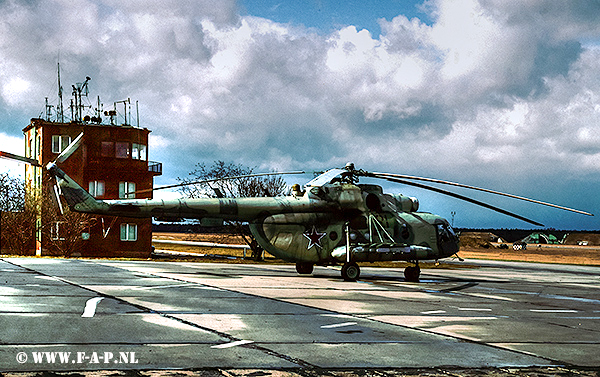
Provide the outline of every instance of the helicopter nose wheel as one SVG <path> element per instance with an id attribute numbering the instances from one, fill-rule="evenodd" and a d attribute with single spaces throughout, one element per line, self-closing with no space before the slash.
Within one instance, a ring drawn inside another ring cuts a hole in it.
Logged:
<path id="1" fill-rule="evenodd" d="M 311 274 L 313 271 L 313 267 L 314 267 L 312 263 L 303 262 L 300 262 L 296 263 L 296 271 L 300 274 Z"/>
<path id="2" fill-rule="evenodd" d="M 349 262 L 344 264 L 341 270 L 341 274 L 344 280 L 347 281 L 355 281 L 359 278 L 360 274 L 360 269 L 357 263 L 353 262 Z"/>
<path id="3" fill-rule="evenodd" d="M 417 265 L 415 266 L 410 266 L 406 267 L 404 271 L 405 281 L 410 282 L 419 282 L 420 272 L 420 268 L 417 263 Z"/>

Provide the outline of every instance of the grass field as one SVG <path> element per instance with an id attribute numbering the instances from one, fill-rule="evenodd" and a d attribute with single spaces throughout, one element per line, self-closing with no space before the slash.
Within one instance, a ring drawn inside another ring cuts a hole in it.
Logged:
<path id="1" fill-rule="evenodd" d="M 488 247 L 471 246 L 469 242 L 464 242 L 470 245 L 460 248 L 459 257 L 466 259 L 482 259 L 566 264 L 591 265 L 600 266 L 600 246 L 553 245 L 528 245 L 527 250 L 514 251 L 509 245 L 509 249 L 501 249 L 499 243 L 490 243 Z M 168 244 L 160 243 L 160 240 L 196 241 L 229 244 L 243 244 L 241 237 L 227 234 L 222 235 L 208 234 L 164 233 L 153 233 L 154 245 L 156 249 L 182 251 L 201 254 L 224 255 L 238 258 L 237 263 L 243 262 L 243 250 Z M 375 266 L 387 266 L 402 267 L 404 263 L 390 262 L 371 264 Z M 269 263 L 285 263 L 265 254 L 265 261 Z M 224 261 L 224 258 L 212 258 L 216 261 Z M 230 264 L 233 260 L 227 260 Z"/>

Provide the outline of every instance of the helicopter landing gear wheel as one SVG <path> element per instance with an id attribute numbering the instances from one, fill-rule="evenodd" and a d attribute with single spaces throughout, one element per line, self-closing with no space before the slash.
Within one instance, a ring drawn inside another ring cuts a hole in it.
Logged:
<path id="1" fill-rule="evenodd" d="M 313 265 L 312 263 L 304 262 L 299 262 L 297 263 L 296 264 L 296 271 L 300 274 L 311 274 L 313 271 Z"/>
<path id="2" fill-rule="evenodd" d="M 404 272 L 405 280 L 405 281 L 410 282 L 419 282 L 420 273 L 420 269 L 418 265 L 416 266 L 410 266 L 406 267 Z"/>
<path id="3" fill-rule="evenodd" d="M 349 262 L 344 264 L 342 268 L 341 273 L 342 276 L 345 281 L 355 281 L 359 278 L 360 274 L 360 269 L 358 265 L 354 262 Z"/>

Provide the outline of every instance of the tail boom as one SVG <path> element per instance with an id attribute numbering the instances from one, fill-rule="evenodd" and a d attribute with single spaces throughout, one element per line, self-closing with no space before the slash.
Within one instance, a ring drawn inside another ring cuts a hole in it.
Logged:
<path id="1" fill-rule="evenodd" d="M 48 171 L 55 177 L 59 188 L 69 207 L 72 211 L 100 215 L 128 217 L 137 218 L 164 217 L 198 219 L 216 219 L 246 221 L 252 221 L 260 217 L 265 217 L 273 213 L 281 213 L 300 212 L 298 213 L 329 211 L 335 210 L 330 203 L 305 197 L 292 197 L 216 198 L 182 199 L 169 200 L 151 199 L 103 200 L 97 199 L 54 164 L 50 163 L 47 167 Z"/>

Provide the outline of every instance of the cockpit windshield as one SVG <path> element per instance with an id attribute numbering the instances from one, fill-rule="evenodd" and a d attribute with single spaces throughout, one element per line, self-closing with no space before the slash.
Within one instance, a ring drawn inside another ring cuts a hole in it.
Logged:
<path id="1" fill-rule="evenodd" d="M 444 242 L 453 241 L 458 239 L 458 237 L 451 226 L 449 224 L 445 223 L 438 223 L 437 226 L 437 231 L 440 241 Z"/>
<path id="2" fill-rule="evenodd" d="M 438 243 L 438 247 L 441 254 L 444 257 L 453 255 L 459 251 L 459 239 L 458 237 L 452 228 L 446 221 L 442 223 L 437 223 Z"/>
<path id="3" fill-rule="evenodd" d="M 346 173 L 347 171 L 343 169 L 332 169 L 315 178 L 306 184 L 306 187 L 320 187 L 326 184 L 330 183 L 337 178 L 341 180 L 342 173 Z"/>

